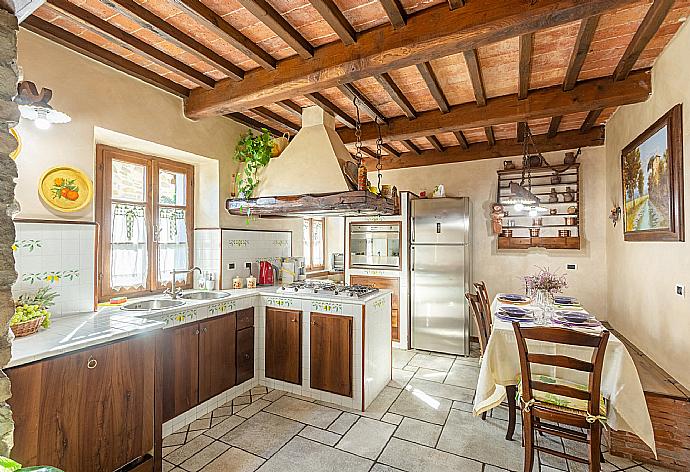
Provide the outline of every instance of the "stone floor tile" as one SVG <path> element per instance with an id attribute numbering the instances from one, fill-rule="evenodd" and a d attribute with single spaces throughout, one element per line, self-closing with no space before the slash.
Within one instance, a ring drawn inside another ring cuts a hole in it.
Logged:
<path id="1" fill-rule="evenodd" d="M 298 436 L 293 439 L 258 469 L 259 472 L 318 472 L 331 471 L 368 472 L 372 465 L 372 461 Z"/>
<path id="2" fill-rule="evenodd" d="M 181 445 L 185 443 L 186 436 L 186 432 L 180 432 L 178 433 L 174 433 L 163 438 L 162 445 L 164 447 Z"/>
<path id="3" fill-rule="evenodd" d="M 166 456 L 166 460 L 171 463 L 176 465 L 180 464 L 207 446 L 215 440 L 205 435 L 200 435 Z"/>
<path id="4" fill-rule="evenodd" d="M 440 383 L 443 383 L 448 373 L 444 371 L 435 370 L 424 368 L 419 368 L 414 375 L 414 379 L 420 379 L 428 381 L 432 381 Z"/>
<path id="5" fill-rule="evenodd" d="M 637 463 L 629 459 L 621 457 L 615 456 L 609 453 L 604 453 L 604 458 L 606 462 L 614 465 L 620 469 L 626 469 L 632 467 L 637 464 Z M 645 465 L 645 467 L 649 468 L 649 465 Z"/>
<path id="6" fill-rule="evenodd" d="M 273 402 L 277 400 L 286 394 L 286 392 L 279 390 L 272 390 L 272 391 L 266 394 L 262 397 L 263 400 Z"/>
<path id="7" fill-rule="evenodd" d="M 444 383 L 456 386 L 463 387 L 474 390 L 477 386 L 477 382 L 479 374 L 479 367 L 456 363 L 455 363 L 446 376 Z"/>
<path id="8" fill-rule="evenodd" d="M 383 464 L 377 463 L 375 463 L 370 472 L 396 472 L 400 470 L 401 469 L 396 469 L 392 467 Z"/>
<path id="9" fill-rule="evenodd" d="M 333 446 L 341 439 L 340 435 L 335 433 L 310 426 L 306 426 L 299 434 L 300 436 L 325 444 L 329 446 Z"/>
<path id="10" fill-rule="evenodd" d="M 297 394 L 288 392 L 285 394 L 290 397 L 302 400 L 308 402 L 314 402 L 317 401 L 313 398 Z"/>
<path id="11" fill-rule="evenodd" d="M 253 472 L 263 464 L 264 460 L 261 458 L 237 448 L 232 447 L 226 451 L 212 462 L 204 467 L 204 472 Z"/>
<path id="12" fill-rule="evenodd" d="M 320 428 L 325 429 L 342 413 L 338 410 L 322 406 L 317 404 L 308 402 L 287 395 L 282 397 L 265 408 L 265 411 L 272 413 Z"/>
<path id="13" fill-rule="evenodd" d="M 233 429 L 238 426 L 246 420 L 239 416 L 232 416 L 228 417 L 221 418 L 223 421 L 210 429 L 203 433 L 215 439 L 219 439 Z"/>
<path id="14" fill-rule="evenodd" d="M 396 430 L 394 434 L 395 437 L 431 447 L 435 447 L 442 430 L 441 426 L 425 422 L 410 418 L 404 418 Z"/>
<path id="15" fill-rule="evenodd" d="M 244 404 L 242 405 L 233 405 L 232 408 L 232 413 L 236 415 L 239 412 L 248 406 L 250 405 L 248 404 Z"/>
<path id="16" fill-rule="evenodd" d="M 473 404 L 464 402 L 457 401 L 453 401 L 453 403 L 452 408 L 464 411 L 471 413 L 473 412 Z"/>
<path id="17" fill-rule="evenodd" d="M 164 457 L 171 453 L 180 447 L 181 447 L 181 445 L 178 445 L 174 446 L 162 447 L 162 456 Z"/>
<path id="18" fill-rule="evenodd" d="M 217 425 L 223 421 L 227 417 L 223 416 L 218 416 L 220 417 L 216 417 L 212 418 L 211 423 L 211 427 L 213 427 Z"/>
<path id="19" fill-rule="evenodd" d="M 411 372 L 416 372 L 419 368 L 420 367 L 412 366 L 406 366 L 401 369 L 403 370 Z"/>
<path id="20" fill-rule="evenodd" d="M 427 354 L 417 354 L 408 362 L 408 366 L 413 366 L 441 371 L 449 371 L 454 362 L 454 358 L 441 357 Z"/>
<path id="21" fill-rule="evenodd" d="M 168 472 L 172 471 L 175 467 L 174 465 L 164 460 L 163 459 L 162 466 L 162 471 L 164 472 Z"/>
<path id="22" fill-rule="evenodd" d="M 267 387 L 263 386 L 258 386 L 251 389 L 250 392 L 252 396 L 255 395 L 263 395 L 268 393 L 268 391 Z"/>
<path id="23" fill-rule="evenodd" d="M 446 399 L 458 401 L 463 401 L 467 403 L 473 403 L 474 391 L 466 388 L 413 378 L 408 384 L 407 389 L 413 388 L 413 390 L 417 390 L 429 395 L 446 398 Z"/>
<path id="24" fill-rule="evenodd" d="M 367 409 L 361 413 L 364 416 L 380 420 L 400 394 L 401 390 L 389 387 L 384 387 L 384 388 L 377 398 L 373 400 Z"/>
<path id="25" fill-rule="evenodd" d="M 205 470 L 205 466 L 228 449 L 230 449 L 228 445 L 219 441 L 215 441 L 183 462 L 180 466 L 185 470 L 191 472 L 197 472 L 201 470 Z"/>
<path id="26" fill-rule="evenodd" d="M 212 411 L 212 414 L 213 418 L 229 416 L 232 415 L 232 406 L 221 406 Z"/>
<path id="27" fill-rule="evenodd" d="M 360 415 L 361 411 L 359 410 L 332 403 L 324 401 L 318 400 L 313 403 L 323 406 L 335 409 L 341 411 L 348 412 L 353 414 Z"/>
<path id="28" fill-rule="evenodd" d="M 238 447 L 246 451 L 264 458 L 269 458 L 303 428 L 302 424 L 292 420 L 263 412 L 259 412 L 220 438 L 221 440 L 233 446 Z"/>
<path id="29" fill-rule="evenodd" d="M 182 426 L 173 432 L 175 433 L 184 432 L 188 431 L 189 425 L 186 425 Z"/>
<path id="30" fill-rule="evenodd" d="M 393 436 L 379 458 L 378 461 L 384 464 L 409 472 L 419 472 L 423 471 L 427 472 L 481 472 L 483 465 L 479 462 L 474 461 L 431 448 L 395 438 Z"/>
<path id="31" fill-rule="evenodd" d="M 452 403 L 450 400 L 431 396 L 422 391 L 415 389 L 406 389 L 401 391 L 399 396 L 390 408 L 390 412 L 401 415 L 440 425 L 444 424 Z"/>
<path id="32" fill-rule="evenodd" d="M 387 413 L 382 417 L 381 421 L 382 421 L 393 424 L 398 425 L 402 422 L 403 418 L 402 416 L 392 413 Z"/>
<path id="33" fill-rule="evenodd" d="M 438 449 L 473 459 L 510 470 L 522 470 L 524 454 L 520 439 L 520 433 L 516 431 L 513 442 L 505 440 L 506 422 L 489 418 L 485 421 L 468 413 L 452 409 L 437 445 Z"/>
<path id="34" fill-rule="evenodd" d="M 203 429 L 199 429 L 197 430 L 189 431 L 186 438 L 186 442 L 188 442 L 207 431 L 208 430 Z"/>
<path id="35" fill-rule="evenodd" d="M 468 356 L 470 357 L 457 356 L 455 362 L 454 361 L 454 366 L 460 364 L 479 367 L 480 365 L 480 358 L 478 357 Z"/>
<path id="36" fill-rule="evenodd" d="M 327 429 L 332 432 L 342 435 L 346 433 L 350 428 L 357 420 L 359 416 L 351 413 L 343 412 Z"/>
<path id="37" fill-rule="evenodd" d="M 242 395 L 237 397 L 232 400 L 232 404 L 233 406 L 246 405 L 251 403 L 251 396 L 249 395 Z"/>
<path id="38" fill-rule="evenodd" d="M 211 420 L 210 416 L 209 418 L 202 419 L 198 419 L 192 422 L 189 426 L 189 431 L 194 431 L 206 429 L 210 428 Z"/>
<path id="39" fill-rule="evenodd" d="M 371 459 L 376 459 L 383 449 L 391 436 L 396 429 L 397 426 L 369 418 L 361 417 L 343 437 L 336 446 L 337 449 L 343 450 L 357 455 Z"/>
<path id="40" fill-rule="evenodd" d="M 392 354 L 392 360 L 393 368 L 401 369 L 406 366 L 409 361 L 416 355 L 416 351 L 408 351 L 397 349 L 393 349 Z"/>
<path id="41" fill-rule="evenodd" d="M 400 369 L 392 368 L 392 380 L 387 384 L 391 387 L 400 389 L 404 387 L 414 375 L 414 372 L 412 372 Z"/>
<path id="42" fill-rule="evenodd" d="M 237 413 L 237 415 L 247 419 L 263 409 L 271 404 L 271 403 L 262 399 L 260 399 L 255 401 L 251 404 Z"/>

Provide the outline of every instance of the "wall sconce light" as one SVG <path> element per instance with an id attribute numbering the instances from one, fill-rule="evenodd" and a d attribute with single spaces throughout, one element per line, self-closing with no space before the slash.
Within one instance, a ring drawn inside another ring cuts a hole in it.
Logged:
<path id="1" fill-rule="evenodd" d="M 23 81 L 18 84 L 18 93 L 14 100 L 18 104 L 22 118 L 34 121 L 35 126 L 40 129 L 48 129 L 53 124 L 59 124 L 71 122 L 71 117 L 68 115 L 55 109 L 48 103 L 52 97 L 52 89 L 42 88 L 40 94 L 35 84 L 30 81 Z"/>
<path id="2" fill-rule="evenodd" d="M 621 207 L 617 205 L 615 205 L 615 206 L 611 208 L 609 218 L 612 222 L 614 229 L 616 226 L 618 221 L 620 220 L 622 212 Z"/>

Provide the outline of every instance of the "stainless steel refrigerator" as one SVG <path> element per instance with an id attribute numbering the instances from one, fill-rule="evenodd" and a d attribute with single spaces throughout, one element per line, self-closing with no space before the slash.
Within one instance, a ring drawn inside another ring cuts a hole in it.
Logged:
<path id="1" fill-rule="evenodd" d="M 412 348 L 460 355 L 469 355 L 469 310 L 465 294 L 469 289 L 471 274 L 470 229 L 470 198 L 458 198 L 417 199 L 411 202 L 410 242 L 411 318 L 412 327 L 411 344 Z"/>

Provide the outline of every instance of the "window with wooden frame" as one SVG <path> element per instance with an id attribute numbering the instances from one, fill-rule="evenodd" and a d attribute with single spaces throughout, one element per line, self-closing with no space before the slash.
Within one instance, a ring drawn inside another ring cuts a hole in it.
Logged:
<path id="1" fill-rule="evenodd" d="M 320 271 L 325 269 L 325 220 L 321 218 L 305 218 L 303 222 L 305 270 L 308 272 Z"/>
<path id="2" fill-rule="evenodd" d="M 101 229 L 98 275 L 98 292 L 100 301 L 119 295 L 143 295 L 164 290 L 171 282 L 173 269 L 186 269 L 191 266 L 193 251 L 194 194 L 193 190 L 194 174 L 193 166 L 165 159 L 122 150 L 98 144 L 97 149 L 96 184 L 96 217 Z M 177 286 L 191 288 L 192 274 L 177 274 Z"/>

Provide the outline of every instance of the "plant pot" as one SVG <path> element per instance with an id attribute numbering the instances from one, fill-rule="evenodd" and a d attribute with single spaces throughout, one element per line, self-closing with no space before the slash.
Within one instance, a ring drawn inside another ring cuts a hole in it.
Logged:
<path id="1" fill-rule="evenodd" d="M 284 132 L 284 135 L 280 137 L 273 139 L 272 144 L 272 158 L 276 158 L 282 153 L 289 143 L 289 134 Z"/>

